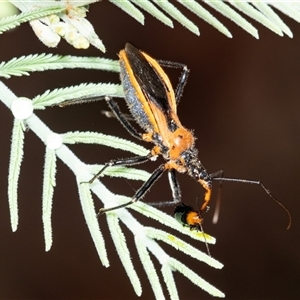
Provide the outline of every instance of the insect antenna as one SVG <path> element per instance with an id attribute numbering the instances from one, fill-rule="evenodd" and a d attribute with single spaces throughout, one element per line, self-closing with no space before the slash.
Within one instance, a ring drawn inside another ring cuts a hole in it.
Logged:
<path id="1" fill-rule="evenodd" d="M 285 210 L 288 216 L 289 221 L 288 222 L 287 231 L 291 227 L 292 221 L 291 213 L 290 212 L 285 205 L 280 202 L 271 192 L 269 189 L 267 189 L 261 181 L 257 181 L 244 179 L 228 178 L 218 177 L 212 177 L 213 180 L 220 181 L 224 181 L 242 183 L 255 184 L 261 186 L 262 188 L 271 199 L 283 209 Z"/>

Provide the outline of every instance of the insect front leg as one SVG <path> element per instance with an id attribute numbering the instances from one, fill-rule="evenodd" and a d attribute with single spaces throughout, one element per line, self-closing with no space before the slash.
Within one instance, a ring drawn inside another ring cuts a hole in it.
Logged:
<path id="1" fill-rule="evenodd" d="M 168 172 L 168 174 L 169 184 L 172 192 L 172 196 L 173 200 L 171 201 L 164 201 L 149 203 L 147 204 L 154 206 L 165 206 L 176 205 L 176 204 L 181 202 L 181 192 L 180 188 L 179 183 L 176 176 L 176 172 L 174 169 L 170 169 Z"/>
<path id="2" fill-rule="evenodd" d="M 117 209 L 125 207 L 138 201 L 145 196 L 145 194 L 149 191 L 152 186 L 161 176 L 165 170 L 165 166 L 166 165 L 162 164 L 155 170 L 147 181 L 137 190 L 135 194 L 131 199 L 131 200 L 123 204 L 113 207 L 107 208 L 103 208 L 99 210 L 99 214 L 101 214 Z"/>

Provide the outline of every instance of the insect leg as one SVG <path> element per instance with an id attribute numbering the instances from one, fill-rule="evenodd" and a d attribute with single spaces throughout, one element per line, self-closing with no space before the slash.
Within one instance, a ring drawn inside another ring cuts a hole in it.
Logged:
<path id="1" fill-rule="evenodd" d="M 158 60 L 159 64 L 164 67 L 182 69 L 182 72 L 180 76 L 179 81 L 175 90 L 175 95 L 176 103 L 178 104 L 182 96 L 184 88 L 187 82 L 188 76 L 190 71 L 185 64 L 180 63 L 176 62 L 165 61 L 163 60 Z"/>
<path id="2" fill-rule="evenodd" d="M 179 81 L 176 87 L 175 91 L 175 95 L 176 103 L 178 104 L 182 96 L 184 88 L 187 82 L 188 77 L 190 70 L 186 67 L 188 66 L 184 65 L 183 70 L 179 79 Z"/>
<path id="3" fill-rule="evenodd" d="M 174 169 L 170 169 L 168 172 L 168 177 L 170 186 L 171 188 L 173 201 L 165 201 L 149 203 L 147 201 L 147 204 L 154 206 L 163 206 L 176 205 L 176 204 L 181 202 L 181 192 L 178 180 L 177 181 L 176 173 Z"/>
<path id="4" fill-rule="evenodd" d="M 140 140 L 144 140 L 142 138 L 142 134 L 137 132 L 137 131 L 131 124 L 126 117 L 121 111 L 118 105 L 112 98 L 107 96 L 105 99 L 109 107 L 114 114 L 115 116 L 129 133 L 134 137 Z"/>
<path id="5" fill-rule="evenodd" d="M 77 98 L 75 99 L 67 100 L 59 104 L 60 107 L 63 107 L 71 105 L 78 104 L 94 102 L 96 101 L 105 99 L 106 100 L 109 107 L 114 115 L 132 136 L 140 140 L 142 140 L 142 134 L 137 132 L 135 128 L 133 127 L 129 121 L 130 117 L 128 119 L 127 115 L 123 114 L 120 109 L 117 103 L 110 97 L 109 96 L 99 97 L 94 96 L 94 97 Z M 107 115 L 107 111 L 105 114 Z"/>
<path id="6" fill-rule="evenodd" d="M 137 190 L 135 194 L 131 199 L 131 200 L 123 204 L 113 207 L 107 208 L 103 208 L 99 210 L 99 214 L 101 214 L 117 209 L 125 207 L 140 200 L 149 191 L 152 186 L 161 176 L 165 170 L 165 166 L 166 165 L 162 164 L 155 170 L 147 181 Z"/>
<path id="7" fill-rule="evenodd" d="M 101 110 L 101 114 L 102 114 L 108 118 L 116 118 L 116 116 L 112 111 L 108 110 Z M 130 114 L 122 113 L 123 116 L 129 121 L 134 121 L 134 119 Z"/>
<path id="8" fill-rule="evenodd" d="M 61 107 L 69 106 L 71 105 L 87 103 L 94 102 L 105 99 L 107 97 L 103 96 L 94 96 L 90 97 L 84 97 L 72 99 L 64 101 L 58 105 Z"/>
<path id="9" fill-rule="evenodd" d="M 93 183 L 95 179 L 99 178 L 106 168 L 113 166 L 123 165 L 126 166 L 130 166 L 134 165 L 141 164 L 149 160 L 154 156 L 151 153 L 146 156 L 139 156 L 128 158 L 121 159 L 117 160 L 112 160 L 106 163 L 105 164 L 100 171 L 95 174 L 88 182 L 89 184 Z"/>

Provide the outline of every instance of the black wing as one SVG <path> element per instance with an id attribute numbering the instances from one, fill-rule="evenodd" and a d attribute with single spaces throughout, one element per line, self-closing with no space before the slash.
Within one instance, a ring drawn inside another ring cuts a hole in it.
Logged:
<path id="1" fill-rule="evenodd" d="M 140 51 L 129 43 L 125 44 L 125 50 L 127 57 L 137 81 L 146 97 L 153 102 L 162 112 L 168 116 L 171 110 L 171 108 L 168 101 L 167 92 L 169 92 L 168 88 L 165 84 L 162 79 L 152 66 L 149 63 Z"/>

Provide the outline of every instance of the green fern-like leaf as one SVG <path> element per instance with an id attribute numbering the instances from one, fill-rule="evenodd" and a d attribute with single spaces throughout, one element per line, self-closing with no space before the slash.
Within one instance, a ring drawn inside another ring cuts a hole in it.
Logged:
<path id="1" fill-rule="evenodd" d="M 186 7 L 201 19 L 210 24 L 222 33 L 228 37 L 233 37 L 227 27 L 211 12 L 204 7 L 206 6 L 220 13 L 231 20 L 247 32 L 258 39 L 258 30 L 242 15 L 247 15 L 249 18 L 254 20 L 281 36 L 285 33 L 292 38 L 292 33 L 288 27 L 281 19 L 275 10 L 278 10 L 298 22 L 300 22 L 300 7 L 299 3 L 289 2 L 238 1 L 208 0 L 204 1 L 188 0 L 181 0 L 176 3 L 176 7 L 171 1 L 163 0 L 154 0 L 153 3 L 149 0 L 124 0 L 120 1 L 110 1 L 139 22 L 143 24 L 145 17 L 142 10 L 144 10 L 163 23 L 168 26 L 174 27 L 172 18 L 192 32 L 198 35 L 201 33 L 198 28 L 181 10 L 182 6 Z M 73 26 L 79 38 L 72 41 L 65 39 L 75 47 L 88 47 L 89 43 L 105 52 L 105 47 L 95 33 L 91 24 L 85 19 L 85 15 L 81 16 L 81 21 L 75 24 L 73 20 L 66 13 L 66 7 L 62 5 L 55 6 L 55 1 L 41 2 L 41 8 L 32 10 L 32 5 L 19 4 L 22 2 L 10 1 L 24 11 L 21 14 L 5 18 L 0 21 L 0 33 L 15 27 L 24 22 L 30 21 L 51 15 L 59 15 L 62 21 L 69 26 Z M 77 4 L 82 5 L 96 1 L 83 1 Z M 60 33 L 53 26 L 52 30 L 54 35 Z M 43 41 L 43 37 L 39 36 L 42 41 L 47 44 L 47 38 Z M 81 43 L 82 39 L 86 39 L 86 42 Z M 50 41 L 48 46 L 53 46 Z M 54 44 L 59 43 L 58 39 Z M 14 76 L 18 73 L 12 73 Z M 6 76 L 10 76 L 9 72 Z M 46 25 L 51 27 L 50 24 Z"/>
<path id="2" fill-rule="evenodd" d="M 96 216 L 94 202 L 91 195 L 91 190 L 103 201 L 105 208 L 114 205 L 119 205 L 130 200 L 125 196 L 113 195 L 98 179 L 91 185 L 86 183 L 91 177 L 94 172 L 77 158 L 63 143 L 65 139 L 72 143 L 87 138 L 87 142 L 101 143 L 104 137 L 99 138 L 96 134 L 87 133 L 83 135 L 78 133 L 62 136 L 51 131 L 36 115 L 32 114 L 24 123 L 50 148 L 46 151 L 44 179 L 48 181 L 44 184 L 43 207 L 43 216 L 46 250 L 50 249 L 52 242 L 51 211 L 53 190 L 55 183 L 55 177 L 56 167 L 54 155 L 61 159 L 75 173 L 78 188 L 80 201 L 84 216 L 97 252 L 103 265 L 107 267 L 109 263 L 103 237 L 99 227 L 99 223 Z M 141 286 L 133 265 L 134 261 L 128 261 L 129 255 L 124 235 L 121 228 L 115 229 L 120 220 L 132 233 L 135 238 L 138 253 L 150 282 L 155 296 L 159 298 L 164 297 L 160 278 L 155 270 L 150 253 L 157 258 L 162 266 L 161 271 L 168 289 L 172 298 L 179 298 L 173 274 L 174 267 L 169 263 L 177 260 L 167 254 L 155 240 L 153 236 L 157 234 L 157 240 L 170 245 L 186 254 L 200 251 L 192 251 L 183 241 L 165 231 L 158 232 L 141 224 L 131 215 L 127 209 L 121 209 L 107 214 L 109 227 L 112 231 L 113 239 L 121 260 L 137 295 L 141 295 Z M 208 235 L 201 232 L 191 231 L 181 225 L 172 217 L 142 202 L 138 202 L 130 208 L 175 230 L 198 240 L 214 243 L 214 239 Z M 212 295 L 223 297 L 224 294 L 203 280 L 194 280 L 199 277 L 187 267 L 181 273 Z M 23 149 L 23 143 L 16 142 L 12 145 L 19 155 L 12 155 L 13 160 L 9 168 L 17 171 L 13 173 L 14 180 L 18 180 L 21 152 L 16 149 Z M 12 102 L 18 104 L 16 97 L 0 82 L 1 100 L 10 108 Z M 194 253 L 193 257 L 219 269 L 222 265 L 206 254 L 198 255 Z M 148 174 L 135 171 L 134 179 L 147 180 Z M 12 216 L 17 215 L 17 204 L 16 199 L 10 207 Z M 112 172 L 120 173 L 120 168 L 109 168 L 107 173 Z M 123 172 L 130 172 L 133 168 L 124 168 Z M 20 136 L 14 132 L 14 137 Z M 142 153 L 148 152 L 142 148 Z M 105 143 L 111 144 L 108 139 Z M 16 223 L 14 217 L 11 221 Z M 17 185 L 13 184 L 16 191 Z M 118 147 L 123 144 L 119 142 Z M 20 129 L 24 127 L 16 126 Z M 16 230 L 16 225 L 12 228 Z M 133 148 L 129 150 L 134 152 Z"/>
<path id="3" fill-rule="evenodd" d="M 97 57 L 89 57 L 65 56 L 49 54 L 35 54 L 33 55 L 23 56 L 18 58 L 14 58 L 7 62 L 2 62 L 0 65 L 0 76 L 7 78 L 9 78 L 12 76 L 18 76 L 29 75 L 29 72 L 33 72 L 49 70 L 57 70 L 67 68 L 72 69 L 76 68 L 93 69 L 98 69 L 115 72 L 119 72 L 120 67 L 119 66 L 118 61 Z"/>
<path id="4" fill-rule="evenodd" d="M 28 22 L 29 21 L 47 16 L 51 14 L 56 14 L 61 12 L 65 10 L 67 8 L 57 5 L 53 6 L 41 8 L 20 13 L 21 14 L 11 16 L 1 19 L 0 20 L 0 34 L 1 34 L 6 31 L 10 30 L 18 26 L 22 23 Z"/>
<path id="5" fill-rule="evenodd" d="M 178 8 L 170 1 L 154 0 L 155 4 L 168 15 L 192 32 L 199 35 L 199 30 L 197 26 L 189 20 L 189 18 L 182 13 L 180 5 L 184 6 L 193 12 L 201 19 L 210 24 L 228 37 L 233 36 L 223 23 L 212 13 L 205 8 L 205 5 L 215 10 L 228 18 L 254 37 L 258 38 L 258 31 L 249 21 L 244 18 L 242 14 L 244 14 L 281 36 L 285 33 L 290 37 L 293 37 L 289 29 L 280 18 L 278 14 L 272 10 L 272 6 L 292 18 L 298 22 L 300 21 L 300 8 L 298 3 L 290 2 L 278 2 L 272 1 L 268 2 L 254 1 L 238 1 L 208 0 L 204 1 L 188 0 L 179 0 Z M 138 8 L 142 8 L 157 19 L 166 24 L 165 14 L 160 14 L 158 9 L 153 7 L 149 0 L 135 0 L 133 1 L 111 1 L 112 3 L 131 15 L 139 15 L 139 20 L 143 19 L 140 15 L 143 13 Z M 133 13 L 134 5 L 136 10 Z M 166 25 L 170 26 L 171 22 Z"/>

